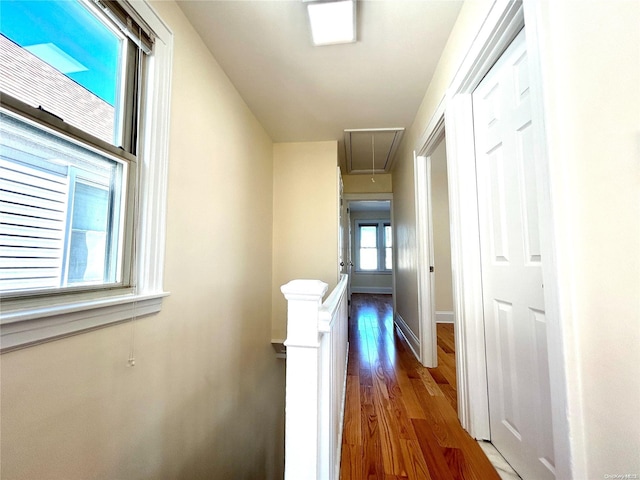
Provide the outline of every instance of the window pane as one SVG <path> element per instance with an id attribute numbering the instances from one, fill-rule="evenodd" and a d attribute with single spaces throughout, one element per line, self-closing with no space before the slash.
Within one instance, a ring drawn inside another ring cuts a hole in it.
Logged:
<path id="1" fill-rule="evenodd" d="M 76 283 L 91 283 L 108 284 L 120 281 L 121 237 L 124 203 L 123 186 L 126 182 L 126 165 L 113 158 L 95 152 L 7 114 L 0 114 L 0 291 L 33 290 L 64 287 Z"/>
<path id="2" fill-rule="evenodd" d="M 2 91 L 34 107 L 39 106 L 70 124 L 111 144 L 120 145 L 120 135 L 117 128 L 123 78 L 122 68 L 126 45 L 124 37 L 99 19 L 78 1 L 2 1 L 2 21 L 0 25 L 0 59 L 3 67 L 0 71 L 0 87 Z"/>
<path id="3" fill-rule="evenodd" d="M 377 226 L 360 226 L 360 246 L 364 248 L 377 248 Z"/>
<path id="4" fill-rule="evenodd" d="M 384 228 L 385 236 L 385 247 L 392 247 L 392 233 L 391 226 L 387 225 L 386 224 Z"/>
<path id="5" fill-rule="evenodd" d="M 73 197 L 73 207 L 68 281 L 70 283 L 90 283 L 101 282 L 105 274 L 105 267 L 107 260 L 107 220 L 109 213 L 109 188 L 87 185 L 76 181 L 75 191 Z"/>
<path id="6" fill-rule="evenodd" d="M 377 256 L 378 258 L 377 249 L 373 248 L 360 248 L 360 261 L 359 266 L 361 270 L 377 270 L 378 267 Z"/>
<path id="7" fill-rule="evenodd" d="M 384 225 L 384 232 L 385 236 L 384 240 L 385 244 L 385 269 L 390 270 L 392 269 L 392 230 L 390 225 Z"/>

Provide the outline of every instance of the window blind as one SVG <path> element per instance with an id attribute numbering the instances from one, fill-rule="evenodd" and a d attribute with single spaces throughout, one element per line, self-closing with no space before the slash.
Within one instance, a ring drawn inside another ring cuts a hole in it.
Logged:
<path id="1" fill-rule="evenodd" d="M 126 35 L 135 43 L 147 54 L 151 53 L 156 36 L 153 31 L 147 24 L 125 0 L 93 0 L 93 3 L 111 19 L 122 31 Z"/>

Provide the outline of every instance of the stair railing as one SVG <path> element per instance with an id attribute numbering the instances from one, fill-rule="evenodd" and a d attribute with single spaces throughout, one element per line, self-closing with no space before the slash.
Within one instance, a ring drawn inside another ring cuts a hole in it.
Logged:
<path id="1" fill-rule="evenodd" d="M 283 286 L 281 290 L 288 302 L 288 315 L 286 348 L 285 463 L 285 480 L 338 480 L 342 438 L 348 345 L 348 326 L 347 275 L 342 275 L 339 283 L 323 304 L 322 300 L 329 286 L 318 280 L 294 280 Z"/>

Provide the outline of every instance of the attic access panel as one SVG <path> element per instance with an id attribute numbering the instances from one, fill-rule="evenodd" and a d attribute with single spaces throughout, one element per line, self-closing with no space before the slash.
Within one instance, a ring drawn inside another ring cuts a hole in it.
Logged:
<path id="1" fill-rule="evenodd" d="M 377 174 L 390 172 L 394 157 L 405 129 L 403 128 L 383 128 L 379 129 L 356 129 L 344 131 L 346 169 L 348 174 L 371 174 L 373 170 Z"/>

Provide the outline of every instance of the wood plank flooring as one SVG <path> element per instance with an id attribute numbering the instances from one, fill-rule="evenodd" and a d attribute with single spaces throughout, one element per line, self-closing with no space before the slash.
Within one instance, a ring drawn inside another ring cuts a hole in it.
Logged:
<path id="1" fill-rule="evenodd" d="M 428 369 L 421 366 L 406 344 L 394 331 L 391 295 L 353 294 L 349 334 L 350 344 L 341 465 L 341 480 L 395 480 L 399 479 L 434 480 L 499 480 L 499 476 L 476 442 L 462 429 L 457 418 L 454 338 L 452 325 L 438 325 L 438 368 Z"/>

